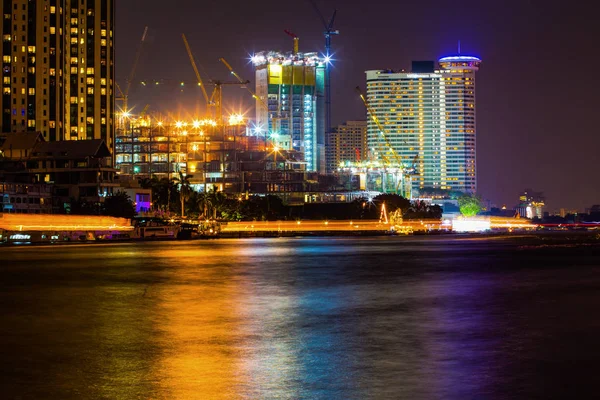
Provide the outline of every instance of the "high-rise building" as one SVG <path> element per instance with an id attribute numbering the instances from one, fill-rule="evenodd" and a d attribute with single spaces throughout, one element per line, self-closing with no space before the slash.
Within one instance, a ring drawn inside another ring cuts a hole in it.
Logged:
<path id="1" fill-rule="evenodd" d="M 325 172 L 325 105 L 324 101 L 325 79 L 325 59 L 314 52 L 309 53 L 295 52 L 282 53 L 273 51 L 266 51 L 253 55 L 252 61 L 256 69 L 256 127 L 253 134 L 267 137 L 281 148 L 303 152 L 307 171 Z"/>
<path id="2" fill-rule="evenodd" d="M 371 157 L 380 160 L 392 158 L 386 140 L 408 168 L 414 165 L 416 174 L 412 178 L 412 191 L 436 189 L 466 192 L 476 192 L 476 176 L 475 73 L 479 68 L 481 59 L 471 56 L 459 55 L 439 59 L 439 69 L 434 69 L 434 63 L 430 61 L 413 62 L 412 71 L 373 70 L 367 71 L 367 100 L 385 130 L 385 139 L 380 132 L 375 122 L 369 119 L 367 131 L 367 142 Z"/>
<path id="3" fill-rule="evenodd" d="M 329 135 L 328 146 L 326 150 L 327 158 L 327 173 L 335 172 L 341 162 L 358 162 L 367 160 L 367 121 L 348 121 L 331 130 Z"/>
<path id="4" fill-rule="evenodd" d="M 14 0 L 3 0 L 2 45 L 0 51 L 2 62 L 2 107 L 0 115 L 0 125 L 2 132 L 9 133 L 28 131 L 39 131 L 47 141 L 104 139 L 109 149 L 113 149 L 114 75 L 114 48 L 113 44 L 114 0 L 44 0 L 36 1 Z"/>

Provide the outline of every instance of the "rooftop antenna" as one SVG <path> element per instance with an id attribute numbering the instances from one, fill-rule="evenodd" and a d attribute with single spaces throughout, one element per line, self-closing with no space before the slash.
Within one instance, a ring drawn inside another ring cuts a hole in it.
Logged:
<path id="1" fill-rule="evenodd" d="M 459 39 L 458 41 L 458 55 L 462 54 L 461 53 L 461 43 Z"/>

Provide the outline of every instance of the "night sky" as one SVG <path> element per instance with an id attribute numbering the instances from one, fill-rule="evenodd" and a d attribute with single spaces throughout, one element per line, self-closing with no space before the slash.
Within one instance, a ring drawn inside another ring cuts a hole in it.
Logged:
<path id="1" fill-rule="evenodd" d="M 338 8 L 335 26 L 341 33 L 331 41 L 336 65 L 332 73 L 332 124 L 351 119 L 366 119 L 364 107 L 354 91 L 355 86 L 365 87 L 365 69 L 409 69 L 411 60 L 433 60 L 456 52 L 457 42 L 461 41 L 462 53 L 481 57 L 483 62 L 477 77 L 477 142 L 478 190 L 483 197 L 498 205 L 514 206 L 522 189 L 529 188 L 545 192 L 547 208 L 551 212 L 561 207 L 583 209 L 600 202 L 600 182 L 597 153 L 600 148 L 600 131 L 592 116 L 600 114 L 600 59 L 598 49 L 600 29 L 592 2 L 569 2 L 530 0 L 482 1 L 409 1 L 319 0 L 318 4 L 326 19 Z M 123 86 L 130 69 L 145 25 L 149 30 L 136 76 L 136 81 L 163 79 L 166 84 L 160 87 L 133 85 L 130 94 L 130 103 L 139 111 L 148 103 L 151 111 L 169 112 L 175 117 L 192 116 L 195 109 L 201 105 L 199 89 L 191 86 L 181 91 L 178 81 L 193 83 L 195 78 L 180 35 L 185 33 L 202 71 L 216 79 L 229 79 L 228 72 L 218 59 L 224 56 L 244 79 L 255 81 L 247 55 L 266 49 L 291 51 L 293 40 L 282 31 L 286 28 L 300 36 L 300 51 L 325 51 L 321 22 L 308 1 L 262 1 L 118 0 L 116 23 L 116 80 Z M 243 110 L 253 117 L 253 103 L 249 94 L 236 86 L 223 91 L 226 110 Z"/>

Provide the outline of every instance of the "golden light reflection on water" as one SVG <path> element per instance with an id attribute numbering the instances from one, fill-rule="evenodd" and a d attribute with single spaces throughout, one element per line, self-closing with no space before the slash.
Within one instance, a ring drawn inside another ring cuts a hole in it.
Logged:
<path id="1" fill-rule="evenodd" d="M 227 264 L 216 266 L 213 258 L 210 265 L 204 263 L 202 250 L 165 250 L 159 254 L 171 262 L 172 267 L 168 272 L 169 280 L 168 284 L 152 289 L 149 295 L 157 299 L 156 309 L 158 332 L 157 345 L 163 349 L 160 359 L 156 362 L 151 375 L 162 398 L 187 399 L 227 399 L 236 398 L 236 392 L 241 385 L 248 380 L 241 365 L 243 356 L 240 344 L 243 334 L 239 306 L 243 292 L 239 291 L 239 282 L 233 277 Z"/>

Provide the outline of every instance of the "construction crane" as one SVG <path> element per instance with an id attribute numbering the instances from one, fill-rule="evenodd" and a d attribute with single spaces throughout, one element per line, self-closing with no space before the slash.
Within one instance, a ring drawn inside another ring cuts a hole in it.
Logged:
<path id="1" fill-rule="evenodd" d="M 182 32 L 182 38 L 188 55 L 197 79 L 198 86 L 201 86 L 202 93 L 208 107 L 212 105 L 210 100 L 199 72 L 193 55 L 186 37 Z"/>
<path id="2" fill-rule="evenodd" d="M 285 33 L 289 36 L 293 38 L 293 55 L 297 55 L 299 50 L 299 37 L 295 34 L 288 30 L 284 30 Z"/>
<path id="3" fill-rule="evenodd" d="M 259 97 L 247 86 L 248 80 L 243 79 L 235 72 L 231 66 L 224 58 L 220 58 L 219 61 L 221 61 L 228 69 L 233 76 L 237 79 L 240 84 L 245 85 L 246 90 L 251 94 L 253 98 L 257 100 L 261 105 L 261 106 L 267 110 L 267 114 L 269 112 L 267 104 Z"/>
<path id="4" fill-rule="evenodd" d="M 129 91 L 133 82 L 135 75 L 136 70 L 141 54 L 143 46 L 148 30 L 148 25 L 144 29 L 140 45 L 137 50 L 131 70 L 126 82 L 125 92 L 120 87 L 117 83 L 116 86 L 120 94 L 121 95 L 115 99 L 122 101 L 122 105 L 121 109 L 123 114 L 129 113 L 128 103 L 128 99 Z"/>
<path id="5" fill-rule="evenodd" d="M 211 108 L 215 111 L 213 116 L 219 124 L 222 124 L 222 85 L 230 85 L 245 86 L 250 83 L 250 81 L 241 79 L 237 75 L 238 81 L 224 81 L 213 79 L 209 79 L 208 83 L 215 86 L 209 98 L 205 85 L 198 70 L 194 57 L 186 37 L 183 33 L 182 35 L 183 40 L 194 71 L 197 79 L 198 86 L 200 86 L 208 108 Z"/>
<path id="6" fill-rule="evenodd" d="M 370 117 L 376 125 L 379 131 L 385 145 L 393 157 L 393 163 L 384 151 L 379 151 L 386 168 L 391 168 L 399 170 L 402 175 L 402 179 L 397 179 L 396 193 L 399 189 L 399 186 L 404 178 L 404 176 L 410 176 L 415 174 L 416 169 L 415 164 L 418 157 L 418 152 L 412 160 L 412 167 L 408 168 L 404 166 L 400 155 L 398 155 L 389 141 L 385 129 L 377 117 L 374 111 L 368 102 L 360 87 L 357 86 L 355 89 L 358 93 L 365 106 Z M 404 190 L 407 191 L 411 189 L 409 188 Z"/>
<path id="7" fill-rule="evenodd" d="M 326 139 L 331 129 L 331 89 L 330 70 L 331 48 L 331 36 L 335 35 L 339 35 L 339 30 L 334 30 L 333 26 L 337 12 L 337 10 L 334 11 L 329 21 L 326 21 L 314 0 L 309 0 L 312 6 L 319 17 L 325 29 L 323 33 L 325 38 L 325 92 L 326 100 L 325 98 L 326 112 Z"/>

